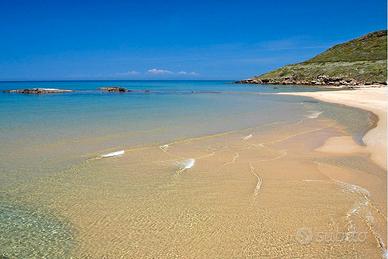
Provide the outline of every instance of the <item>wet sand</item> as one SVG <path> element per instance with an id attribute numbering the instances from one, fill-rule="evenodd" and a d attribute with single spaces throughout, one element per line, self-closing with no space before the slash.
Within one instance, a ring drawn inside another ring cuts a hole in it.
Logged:
<path id="1" fill-rule="evenodd" d="M 376 127 L 367 132 L 363 139 L 367 146 L 366 149 L 371 155 L 371 159 L 384 169 L 387 169 L 387 123 L 388 93 L 387 95 L 388 88 L 384 87 L 379 88 L 365 88 L 353 90 L 330 91 L 326 92 L 322 91 L 318 92 L 306 92 L 280 93 L 282 94 L 303 96 L 312 97 L 322 101 L 346 105 L 363 109 L 372 112 L 378 116 L 378 121 Z M 336 139 L 336 144 L 331 147 L 332 141 L 327 143 L 328 145 L 325 149 L 325 151 L 329 151 L 336 152 L 336 151 L 340 145 L 340 139 Z M 346 139 L 342 139 L 345 141 L 341 145 L 347 147 L 352 144 Z"/>
<path id="2" fill-rule="evenodd" d="M 317 151 L 325 142 L 334 137 L 350 137 L 337 122 L 322 115 L 308 116 L 295 123 L 281 122 L 217 134 L 180 140 L 174 142 L 126 149 L 118 155 L 100 159 L 92 159 L 110 152 L 102 152 L 62 173 L 14 191 L 8 195 L 24 203 L 46 208 L 69 221 L 75 230 L 75 247 L 72 252 L 74 258 L 172 258 L 293 257 L 381 258 L 386 248 L 386 180 L 385 171 L 374 165 L 365 152 L 348 152 L 344 155 Z"/>

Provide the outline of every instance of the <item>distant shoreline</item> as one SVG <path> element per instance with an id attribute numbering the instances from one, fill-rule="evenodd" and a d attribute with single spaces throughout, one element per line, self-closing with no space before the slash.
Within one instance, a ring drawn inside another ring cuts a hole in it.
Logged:
<path id="1" fill-rule="evenodd" d="M 221 81 L 228 82 L 232 83 L 236 81 L 236 79 L 67 79 L 59 80 L 61 79 L 53 80 L 55 79 L 51 80 L 0 80 L 0 83 L 27 83 L 32 82 L 30 83 L 49 82 L 110 82 L 141 81 L 156 81 L 154 82 L 161 81 L 200 81 L 198 82 L 204 81 L 202 82 Z"/>

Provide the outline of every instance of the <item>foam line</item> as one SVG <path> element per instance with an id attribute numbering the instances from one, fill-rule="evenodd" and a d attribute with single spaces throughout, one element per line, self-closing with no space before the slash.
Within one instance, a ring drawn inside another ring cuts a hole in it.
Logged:
<path id="1" fill-rule="evenodd" d="M 162 145 L 159 147 L 163 152 L 167 152 L 167 151 L 169 147 L 169 144 L 164 144 L 166 145 Z"/>
<path id="2" fill-rule="evenodd" d="M 117 151 L 101 155 L 101 159 L 102 158 L 118 157 L 124 155 L 125 151 L 123 150 L 119 150 L 121 151 Z"/>
<path id="3" fill-rule="evenodd" d="M 321 111 L 310 111 L 309 113 L 311 114 L 304 116 L 307 118 L 311 119 L 315 119 L 319 117 L 323 112 Z"/>
<path id="4" fill-rule="evenodd" d="M 251 173 L 255 176 L 256 176 L 257 180 L 257 182 L 254 192 L 254 196 L 256 197 L 258 195 L 261 188 L 262 182 L 263 182 L 261 178 L 258 174 L 255 173 L 255 169 L 251 163 L 249 163 Z"/>
<path id="5" fill-rule="evenodd" d="M 247 140 L 248 140 L 254 136 L 251 134 L 250 134 L 246 136 L 242 138 L 242 139 L 246 141 Z"/>
<path id="6" fill-rule="evenodd" d="M 239 157 L 241 155 L 237 152 L 236 152 L 231 161 L 224 163 L 224 166 L 232 164 L 234 164 Z"/>
<path id="7" fill-rule="evenodd" d="M 177 172 L 177 173 L 181 173 L 186 170 L 192 168 L 195 164 L 196 160 L 192 158 L 188 159 L 178 163 L 179 169 Z"/>

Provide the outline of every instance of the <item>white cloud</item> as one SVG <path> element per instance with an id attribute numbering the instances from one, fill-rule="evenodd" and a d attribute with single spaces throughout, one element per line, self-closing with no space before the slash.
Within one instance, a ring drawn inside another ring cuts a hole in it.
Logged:
<path id="1" fill-rule="evenodd" d="M 147 72 L 154 75 L 159 75 L 174 74 L 173 72 L 168 70 L 160 69 L 152 68 L 154 69 L 149 69 Z"/>
<path id="2" fill-rule="evenodd" d="M 177 72 L 165 69 L 151 68 L 153 69 L 150 69 L 145 72 L 139 72 L 134 70 L 130 70 L 125 72 L 118 72 L 114 75 L 123 77 L 128 76 L 138 76 L 147 74 L 147 73 L 154 76 L 168 76 L 166 75 L 175 76 L 180 76 L 185 77 L 185 76 L 189 77 L 192 76 L 196 76 L 200 75 L 196 72 L 192 71 L 188 72 L 189 71 L 181 71 Z"/>
<path id="3" fill-rule="evenodd" d="M 187 76 L 185 75 L 190 76 L 195 76 L 200 75 L 198 73 L 194 72 L 179 71 L 177 74 L 180 75 L 182 75 Z"/>
<path id="4" fill-rule="evenodd" d="M 188 76 L 195 76 L 199 75 L 198 73 L 191 71 L 192 72 L 182 71 L 176 72 L 164 69 L 160 69 L 154 68 L 153 69 L 149 69 L 147 72 L 154 75 L 171 75 Z"/>

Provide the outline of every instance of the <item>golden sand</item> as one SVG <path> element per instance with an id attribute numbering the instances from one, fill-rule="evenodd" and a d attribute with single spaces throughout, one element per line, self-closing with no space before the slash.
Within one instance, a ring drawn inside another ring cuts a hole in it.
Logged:
<path id="1" fill-rule="evenodd" d="M 89 258 L 172 258 L 291 257 L 301 257 L 380 258 L 386 249 L 386 196 L 386 173 L 369 160 L 368 153 L 360 152 L 362 146 L 339 154 L 316 151 L 333 137 L 350 139 L 336 122 L 322 116 L 292 124 L 270 125 L 167 143 L 159 145 L 128 149 L 122 156 L 95 160 L 91 159 L 55 177 L 44 179 L 32 187 L 17 191 L 20 200 L 49 208 L 70 221 L 76 230 L 77 247 L 74 251 L 74 257 Z M 332 139 L 330 145 L 338 145 Z"/>
<path id="2" fill-rule="evenodd" d="M 360 108 L 371 112 L 377 115 L 379 119 L 377 125 L 366 134 L 363 139 L 367 145 L 366 149 L 370 152 L 372 160 L 373 160 L 384 169 L 387 169 L 387 118 L 388 100 L 387 87 L 383 87 L 379 88 L 365 88 L 354 90 L 328 91 L 310 92 L 303 92 L 283 93 L 281 94 L 306 96 L 315 98 L 326 102 L 342 104 L 345 105 Z M 349 144 L 346 141 L 344 145 Z"/>

